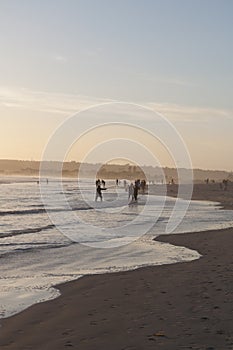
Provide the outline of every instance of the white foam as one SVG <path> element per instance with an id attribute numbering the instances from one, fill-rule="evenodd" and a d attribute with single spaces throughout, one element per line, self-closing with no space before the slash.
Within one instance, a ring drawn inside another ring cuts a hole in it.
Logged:
<path id="1" fill-rule="evenodd" d="M 131 270 L 142 266 L 168 264 L 198 259 L 200 256 L 198 252 L 188 249 L 154 241 L 153 238 L 164 233 L 174 202 L 173 198 L 168 199 L 165 206 L 154 227 L 145 235 L 134 241 L 143 224 L 154 220 L 154 215 L 160 208 L 163 198 L 154 196 L 144 217 L 128 230 L 122 231 L 122 227 L 141 210 L 140 206 L 131 209 L 127 207 L 127 193 L 122 189 L 118 189 L 120 201 L 114 203 L 115 191 L 110 192 L 105 197 L 106 201 L 102 203 L 93 203 L 93 186 L 89 186 L 88 182 L 84 183 L 87 194 L 94 205 L 101 209 L 99 212 L 95 210 L 82 210 L 76 212 L 84 222 L 92 223 L 92 225 L 83 226 L 80 220 L 74 224 L 70 223 L 68 227 L 77 236 L 78 231 L 80 240 L 90 245 L 75 244 L 59 232 L 56 228 L 52 228 L 29 234 L 21 234 L 0 239 L 1 268 L 0 285 L 0 317 L 4 318 L 19 312 L 35 303 L 55 298 L 60 294 L 55 286 L 60 283 L 76 279 L 84 275 Z M 213 203 L 193 201 L 185 218 L 174 233 L 188 232 L 224 228 L 233 226 L 232 211 L 219 210 Z M 0 204 L 2 210 L 29 208 L 36 206 L 40 207 L 41 203 L 37 185 L 32 183 L 26 185 L 22 183 L 1 185 Z M 14 229 L 25 229 L 45 226 L 51 224 L 45 213 L 36 214 L 1 216 L 0 233 L 7 233 Z M 85 206 L 80 199 L 76 182 L 68 181 L 66 188 L 71 206 Z M 95 246 L 107 239 L 108 241 L 108 249 L 91 247 L 91 242 L 95 242 Z M 106 228 L 99 235 L 98 225 Z M 50 183 L 50 190 L 53 191 L 53 187 Z M 121 243 L 120 247 L 112 247 Z M 56 215 L 61 216 L 60 211 Z M 114 226 L 114 230 L 108 230 Z M 139 198 L 139 202 L 144 200 Z"/>
<path id="2" fill-rule="evenodd" d="M 0 291 L 1 295 L 0 315 L 3 319 L 19 312 L 33 304 L 39 302 L 52 299 L 58 296 L 59 292 L 53 288 L 57 284 L 79 278 L 80 276 L 88 274 L 95 274 L 131 270 L 142 266 L 153 265 L 168 264 L 183 261 L 187 261 L 200 258 L 200 256 L 197 252 L 181 247 L 175 247 L 171 245 L 152 241 L 147 242 L 145 238 L 119 248 L 109 249 L 103 249 L 93 248 L 78 244 L 74 244 L 63 248 L 28 251 L 23 253 L 6 256 L 3 260 L 1 266 Z"/>

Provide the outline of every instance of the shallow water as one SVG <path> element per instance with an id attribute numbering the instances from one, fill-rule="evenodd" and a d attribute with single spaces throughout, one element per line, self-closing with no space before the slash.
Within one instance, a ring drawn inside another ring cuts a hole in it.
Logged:
<path id="1" fill-rule="evenodd" d="M 108 190 L 103 192 L 104 199 L 103 203 L 94 201 L 95 191 L 95 185 L 89 180 L 82 180 L 79 184 L 73 180 L 66 180 L 63 184 L 64 194 L 72 214 L 72 220 L 66 220 L 67 212 L 60 198 L 54 178 L 49 180 L 47 191 L 48 198 L 52 198 L 47 208 L 50 218 L 44 207 L 41 198 L 40 189 L 35 179 L 11 178 L 3 178 L 0 187 L 0 252 L 1 264 L 0 287 L 0 317 L 7 317 L 16 313 L 37 302 L 54 298 L 60 294 L 53 286 L 63 282 L 75 279 L 86 274 L 100 273 L 134 269 L 142 266 L 172 263 L 196 259 L 201 256 L 196 251 L 153 241 L 153 238 L 166 232 L 166 226 L 176 199 L 151 196 L 148 204 L 147 196 L 139 195 L 138 205 L 128 206 L 128 196 L 123 187 L 115 188 L 113 182 L 107 182 Z M 231 227 L 233 223 L 231 211 L 221 210 L 213 203 L 193 201 L 182 222 L 177 228 L 174 233 L 198 231 Z M 57 220 L 57 222 L 51 222 L 51 218 Z M 65 236 L 61 231 L 68 233 Z M 147 233 L 141 234 L 149 229 Z"/>

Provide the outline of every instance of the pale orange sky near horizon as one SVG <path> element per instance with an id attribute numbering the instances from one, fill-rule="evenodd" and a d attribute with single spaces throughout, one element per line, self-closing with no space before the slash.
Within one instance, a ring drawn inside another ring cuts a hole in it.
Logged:
<path id="1" fill-rule="evenodd" d="M 233 2 L 228 0 L 219 1 L 215 0 L 188 2 L 184 0 L 149 0 L 145 3 L 141 0 L 116 1 L 112 0 L 95 2 L 88 0 L 83 1 L 25 0 L 23 2 L 2 0 L 0 4 L 1 42 L 0 81 L 0 159 L 41 160 L 45 148 L 52 134 L 68 117 L 85 108 L 101 103 L 113 101 L 131 102 L 151 108 L 165 116 L 180 134 L 188 149 L 192 162 L 193 168 L 233 171 L 232 153 L 233 107 L 232 97 L 233 85 L 233 49 L 232 40 L 233 24 L 232 20 Z M 92 133 L 73 148 L 67 159 L 79 161 L 99 142 L 104 142 L 103 134 Z M 170 167 L 174 166 L 174 162 L 162 146 L 144 135 L 142 142 L 158 159 L 161 165 Z M 142 165 L 157 165 L 141 150 L 132 147 L 131 155 Z M 92 162 L 101 162 L 105 151 L 102 147 L 99 152 L 94 152 Z M 122 141 L 122 145 L 113 143 L 111 147 L 119 147 L 122 156 L 125 147 L 131 147 Z M 111 148 L 106 145 L 106 155 L 111 156 Z M 133 137 L 137 137 L 137 132 L 129 131 Z"/>
<path id="2" fill-rule="evenodd" d="M 43 106 L 43 102 L 35 100 L 34 106 L 28 105 L 24 102 L 23 106 L 0 106 L 1 122 L 3 126 L 0 130 L 0 159 L 8 159 L 41 160 L 44 149 L 50 137 L 60 124 L 67 120 L 67 116 L 71 115 L 70 106 L 79 109 L 94 102 L 80 102 L 79 98 L 74 98 L 76 105 L 71 105 L 66 101 L 67 95 L 63 101 L 64 105 L 60 111 L 53 111 L 56 105 L 55 100 L 51 106 Z M 207 109 L 200 110 L 179 106 L 152 104 L 147 105 L 162 113 L 171 121 L 181 135 L 188 148 L 194 168 L 212 169 L 214 170 L 218 169 L 232 171 L 233 168 L 231 160 L 232 141 L 231 134 L 233 123 L 231 119 L 221 111 L 214 111 L 215 115 L 211 117 L 212 112 Z M 96 133 L 95 135 L 89 134 L 90 140 L 86 136 L 85 148 L 81 142 L 79 150 L 76 146 L 66 159 L 78 161 L 82 160 L 94 145 L 105 139 Z M 144 142 L 158 157 L 162 166 L 174 167 L 174 164 L 166 152 L 162 151 L 162 147 L 145 138 Z M 142 154 L 141 159 L 141 165 L 149 165 L 145 160 Z M 57 109 L 61 103 L 61 98 L 57 97 Z M 97 162 L 101 161 L 101 157 L 95 161 Z M 35 122 L 31 121 L 33 116 Z M 67 107 L 67 111 L 63 110 Z M 94 158 L 91 162 L 95 162 Z"/>

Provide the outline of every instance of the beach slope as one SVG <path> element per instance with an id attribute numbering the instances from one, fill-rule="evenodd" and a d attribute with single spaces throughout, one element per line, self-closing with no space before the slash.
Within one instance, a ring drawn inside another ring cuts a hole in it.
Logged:
<path id="1" fill-rule="evenodd" d="M 189 262 L 143 268 L 133 271 L 102 275 L 86 276 L 76 281 L 71 282 L 58 286 L 62 293 L 61 297 L 51 301 L 35 305 L 17 315 L 1 321 L 0 349 L 18 350 L 33 349 L 65 349 L 69 348 L 85 350 L 101 349 L 126 350 L 162 349 L 166 350 L 183 349 L 200 349 L 217 350 L 233 349 L 233 300 L 232 296 L 233 284 L 233 261 L 232 257 L 233 239 L 233 228 L 224 230 L 164 236 L 160 236 L 157 240 L 198 250 L 202 255 L 201 259 Z"/>

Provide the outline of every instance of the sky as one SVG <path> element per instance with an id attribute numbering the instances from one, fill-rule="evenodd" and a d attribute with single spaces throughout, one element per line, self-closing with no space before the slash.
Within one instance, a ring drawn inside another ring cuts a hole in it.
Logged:
<path id="1" fill-rule="evenodd" d="M 232 156 L 233 140 L 232 136 L 233 124 L 233 46 L 232 42 L 233 22 L 233 0 L 50 0 L 0 0 L 0 138 L 0 159 L 42 159 L 44 149 L 56 129 L 68 120 L 69 116 L 93 105 L 115 101 L 138 104 L 148 107 L 165 116 L 178 132 L 186 145 L 194 168 L 233 170 Z M 90 151 L 98 137 L 92 133 L 88 136 L 92 142 L 79 143 L 67 156 L 68 160 L 80 160 Z M 150 142 L 149 150 L 157 154 L 161 165 L 170 166 L 174 163 Z M 135 146 L 139 163 L 150 163 L 149 157 L 143 157 L 143 151 L 139 152 Z M 95 153 L 93 161 L 103 161 L 103 146 L 100 151 Z M 118 142 L 119 158 L 124 156 L 125 143 Z M 85 123 L 85 113 L 80 112 L 79 124 Z M 128 136 L 134 140 L 137 134 L 131 131 Z M 126 114 L 125 121 L 131 120 Z"/>

